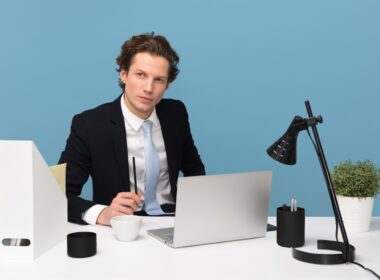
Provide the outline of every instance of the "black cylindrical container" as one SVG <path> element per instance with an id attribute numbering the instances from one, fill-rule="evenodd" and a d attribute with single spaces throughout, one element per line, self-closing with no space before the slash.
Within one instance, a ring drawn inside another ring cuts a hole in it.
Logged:
<path id="1" fill-rule="evenodd" d="M 97 250 L 96 233 L 92 232 L 75 232 L 67 235 L 67 253 L 70 257 L 77 258 L 83 258 L 92 256 L 96 254 Z"/>
<path id="2" fill-rule="evenodd" d="M 277 241 L 278 245 L 285 247 L 300 247 L 304 245 L 305 237 L 305 212 L 304 208 L 298 207 L 297 211 L 291 212 L 289 206 L 277 207 Z"/>

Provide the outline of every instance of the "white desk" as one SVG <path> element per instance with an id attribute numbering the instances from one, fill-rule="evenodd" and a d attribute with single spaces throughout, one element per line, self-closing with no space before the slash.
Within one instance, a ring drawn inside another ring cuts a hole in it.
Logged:
<path id="1" fill-rule="evenodd" d="M 300 262 L 292 258 L 291 249 L 278 246 L 276 242 L 276 232 L 269 232 L 265 238 L 246 240 L 176 249 L 171 248 L 148 236 L 145 230 L 160 227 L 173 225 L 173 218 L 166 217 L 162 218 L 144 218 L 144 225 L 138 240 L 131 242 L 119 242 L 114 235 L 111 228 L 100 226 L 81 226 L 70 224 L 70 232 L 79 231 L 93 231 L 97 233 L 98 253 L 91 258 L 77 259 L 67 257 L 66 242 L 61 243 L 33 261 L 0 261 L 0 279 L 4 280 L 13 279 L 111 279 L 161 279 L 170 280 L 187 279 L 191 280 L 198 279 L 314 279 L 375 279 L 372 275 L 356 265 L 349 264 L 337 265 L 316 265 Z M 356 247 L 357 261 L 370 268 L 380 274 L 380 217 L 372 219 L 371 232 L 356 234 L 349 234 L 350 243 Z M 330 218 L 308 218 L 306 220 L 306 232 L 305 245 L 302 250 L 316 252 L 316 239 L 334 240 L 334 220 Z M 275 218 L 270 218 L 268 222 L 275 223 Z"/>

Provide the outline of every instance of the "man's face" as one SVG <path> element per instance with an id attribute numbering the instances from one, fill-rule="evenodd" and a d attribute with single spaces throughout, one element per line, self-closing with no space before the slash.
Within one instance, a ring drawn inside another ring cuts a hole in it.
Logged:
<path id="1" fill-rule="evenodd" d="M 145 52 L 143 53 L 137 53 L 133 59 L 128 72 L 125 70 L 120 70 L 120 78 L 125 84 L 125 88 L 124 101 L 129 110 L 137 116 L 143 119 L 147 119 L 152 112 L 155 106 L 159 103 L 168 87 L 169 62 L 164 57 L 158 56 L 154 56 Z"/>

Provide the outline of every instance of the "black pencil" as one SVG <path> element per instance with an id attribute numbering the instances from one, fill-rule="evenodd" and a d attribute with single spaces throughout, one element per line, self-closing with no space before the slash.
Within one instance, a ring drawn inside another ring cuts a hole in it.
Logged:
<path id="1" fill-rule="evenodd" d="M 134 180 L 135 194 L 137 194 L 138 190 L 137 192 L 137 187 L 136 172 L 135 157 L 131 158 L 133 159 L 133 170 Z"/>

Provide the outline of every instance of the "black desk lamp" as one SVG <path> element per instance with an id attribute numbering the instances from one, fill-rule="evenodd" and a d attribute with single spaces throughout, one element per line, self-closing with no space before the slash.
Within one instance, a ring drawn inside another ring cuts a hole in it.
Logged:
<path id="1" fill-rule="evenodd" d="M 299 116 L 295 117 L 284 135 L 267 149 L 267 153 L 275 160 L 288 165 L 294 165 L 296 162 L 296 144 L 298 133 L 303 130 L 307 130 L 316 150 L 326 183 L 329 194 L 335 217 L 336 225 L 336 229 L 339 226 L 342 236 L 344 242 L 322 240 L 318 240 L 317 245 L 318 249 L 324 249 L 338 251 L 342 253 L 334 254 L 320 254 L 305 252 L 292 247 L 292 254 L 295 259 L 305 262 L 319 264 L 337 264 L 355 261 L 355 248 L 351 245 L 349 243 L 339 207 L 328 167 L 318 133 L 316 125 L 323 122 L 321 115 L 313 116 L 309 101 L 305 101 L 305 105 L 308 113 L 308 118 L 303 118 Z M 315 143 L 314 142 L 309 132 L 308 127 L 312 127 Z"/>

